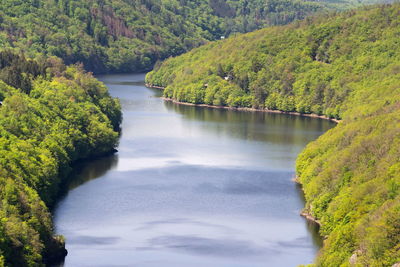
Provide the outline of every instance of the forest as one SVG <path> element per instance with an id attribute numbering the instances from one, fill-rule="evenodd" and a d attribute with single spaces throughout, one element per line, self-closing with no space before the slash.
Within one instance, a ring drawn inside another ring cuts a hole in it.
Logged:
<path id="1" fill-rule="evenodd" d="M 41 57 L 34 60 L 7 50 L 0 53 L 0 126 L 0 266 L 41 266 L 65 256 L 64 240 L 62 236 L 54 236 L 51 214 L 49 209 L 57 198 L 61 183 L 65 181 L 73 162 L 79 160 L 112 152 L 118 143 L 118 133 L 121 120 L 121 113 L 119 101 L 110 97 L 106 87 L 78 65 L 65 66 L 61 59 L 53 57 Z"/>
<path id="2" fill-rule="evenodd" d="M 143 0 L 137 1 L 115 0 L 2 0 L 0 11 L 0 266 L 44 266 L 65 255 L 64 238 L 55 234 L 50 211 L 74 162 L 112 152 L 117 146 L 122 117 L 119 101 L 110 97 L 106 87 L 94 78 L 90 71 L 97 73 L 116 72 L 141 72 L 155 68 L 146 78 L 149 84 L 165 87 L 165 96 L 184 102 L 312 113 L 342 120 L 338 126 L 308 146 L 300 156 L 297 163 L 298 180 L 303 186 L 307 201 L 305 210 L 321 223 L 321 232 L 326 238 L 325 245 L 316 262 L 318 266 L 348 265 L 349 257 L 356 258 L 359 265 L 388 266 L 400 260 L 400 200 L 399 91 L 400 67 L 399 62 L 400 4 L 380 6 L 339 13 L 340 11 L 377 1 L 227 0 Z M 272 25 L 290 24 L 286 26 L 277 26 L 242 35 L 240 34 Z M 191 52 L 171 59 L 187 51 Z"/>
<path id="3" fill-rule="evenodd" d="M 265 110 L 295 111 L 304 114 L 317 114 L 340 120 L 337 126 L 306 147 L 297 160 L 297 181 L 302 184 L 306 199 L 304 213 L 312 216 L 321 226 L 320 231 L 324 238 L 324 245 L 315 262 L 315 266 L 391 266 L 400 261 L 400 51 L 400 4 L 367 7 L 327 16 L 315 16 L 284 26 L 276 26 L 210 43 L 181 56 L 169 59 L 158 65 L 146 78 L 147 84 L 165 87 L 164 96 L 178 101 L 219 106 L 250 107 Z"/>
<path id="4" fill-rule="evenodd" d="M 2 0 L 0 7 L 0 47 L 22 52 L 33 58 L 40 54 L 61 57 L 66 64 L 83 63 L 85 70 L 98 73 L 111 72 L 142 72 L 150 69 L 158 60 L 181 54 L 212 40 L 242 32 L 247 32 L 270 25 L 285 24 L 294 20 L 303 18 L 307 15 L 328 10 L 339 10 L 353 7 L 358 5 L 372 3 L 378 0 L 358 1 L 354 0 L 336 1 L 264 0 L 251 1 L 247 0 L 161 0 L 145 0 L 135 1 L 113 0 L 91 0 L 87 1 L 69 0 Z"/>

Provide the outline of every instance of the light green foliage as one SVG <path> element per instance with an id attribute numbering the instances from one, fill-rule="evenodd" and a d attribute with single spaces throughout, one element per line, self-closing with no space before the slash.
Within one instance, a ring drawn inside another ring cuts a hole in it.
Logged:
<path id="1" fill-rule="evenodd" d="M 351 255 L 357 251 L 361 266 L 390 266 L 400 260 L 399 246 L 400 242 L 400 218 L 399 214 L 400 204 L 400 171 L 399 167 L 400 151 L 400 108 L 399 104 L 400 88 L 392 92 L 398 95 L 393 97 L 396 103 L 386 105 L 384 99 L 379 110 L 369 115 L 361 116 L 355 119 L 348 119 L 308 146 L 298 159 L 297 164 L 297 169 L 300 181 L 303 185 L 307 201 L 306 209 L 322 223 L 321 233 L 327 237 L 321 254 L 318 260 L 319 266 L 338 266 L 343 263 L 347 263 Z M 356 108 L 352 108 L 353 115 L 359 112 Z M 398 83 L 400 79 L 398 77 L 392 81 Z M 387 95 L 393 94 L 388 87 Z"/>
<path id="2" fill-rule="evenodd" d="M 239 32 L 246 32 L 269 25 L 284 24 L 312 13 L 329 9 L 342 9 L 362 4 L 357 0 L 333 1 L 263 0 L 157 0 L 125 1 L 121 0 L 90 0 L 86 1 L 74 0 L 2 0 L 0 7 L 0 47 L 23 51 L 31 57 L 41 54 L 60 57 L 68 64 L 82 62 L 87 70 L 98 72 L 109 72 L 116 71 L 123 72 L 142 71 L 150 69 L 157 60 L 180 54 L 209 40 L 213 40 Z M 364 0 L 363 4 L 378 0 Z"/>
<path id="3" fill-rule="evenodd" d="M 396 64 L 400 58 L 397 41 L 399 19 L 396 13 L 388 8 L 381 7 L 369 10 L 348 12 L 341 15 L 332 15 L 327 19 L 318 16 L 286 26 L 269 28 L 205 45 L 179 57 L 169 59 L 156 66 L 155 70 L 147 75 L 147 83 L 166 87 L 165 96 L 187 102 L 234 106 L 255 107 L 317 114 L 339 119 L 343 117 L 344 102 L 353 91 L 364 82 L 372 79 L 390 64 Z"/>
<path id="4" fill-rule="evenodd" d="M 49 260 L 62 250 L 64 243 L 62 238 L 53 236 L 53 227 L 47 206 L 53 204 L 61 183 L 68 173 L 70 164 L 76 160 L 106 153 L 113 149 L 118 141 L 118 130 L 121 119 L 119 102 L 109 96 L 106 87 L 91 76 L 74 66 L 66 67 L 53 59 L 38 65 L 32 65 L 30 61 L 22 57 L 17 60 L 10 52 L 0 53 L 0 61 L 3 63 L 14 58 L 12 61 L 18 69 L 24 69 L 26 74 L 30 74 L 29 70 L 35 71 L 44 67 L 48 77 L 38 76 L 32 80 L 29 93 L 12 87 L 0 80 L 0 94 L 2 101 L 0 109 L 0 266 L 41 266 L 45 260 Z M 13 81 L 14 74 L 17 78 L 19 73 L 11 73 L 7 80 Z M 23 67 L 25 65 L 35 68 Z"/>
<path id="5" fill-rule="evenodd" d="M 182 101 L 220 105 L 256 107 L 319 114 L 342 119 L 341 123 L 307 146 L 297 159 L 297 174 L 305 192 L 307 211 L 322 223 L 321 234 L 326 237 L 323 248 L 316 261 L 316 266 L 350 266 L 349 258 L 356 252 L 357 256 L 357 266 L 390 266 L 400 261 L 400 58 L 400 4 L 395 4 L 366 8 L 326 17 L 314 17 L 287 26 L 270 28 L 212 43 L 183 55 L 166 61 L 146 77 L 148 83 L 166 87 L 165 96 Z"/>
<path id="6" fill-rule="evenodd" d="M 381 7 L 369 10 L 348 12 L 337 16 L 331 16 L 327 19 L 320 17 L 309 18 L 304 21 L 295 23 L 288 26 L 269 28 L 205 45 L 179 57 L 169 59 L 163 63 L 156 66 L 155 70 L 147 75 L 147 83 L 166 87 L 165 96 L 187 102 L 234 106 L 253 107 L 321 114 L 338 119 L 343 117 L 343 113 L 346 108 L 343 103 L 354 90 L 368 80 L 379 79 L 382 68 L 395 68 L 400 59 L 397 41 L 399 19 L 396 13 L 388 8 Z"/>

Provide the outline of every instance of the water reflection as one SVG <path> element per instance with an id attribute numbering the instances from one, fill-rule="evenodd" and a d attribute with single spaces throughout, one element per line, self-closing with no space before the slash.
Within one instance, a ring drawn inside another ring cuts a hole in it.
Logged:
<path id="1" fill-rule="evenodd" d="M 282 266 L 292 266 L 311 262 L 321 243 L 314 225 L 306 223 L 299 215 L 303 204 L 301 189 L 292 181 L 296 156 L 306 144 L 331 127 L 333 123 L 309 118 L 276 114 L 241 112 L 184 106 L 161 101 L 159 90 L 144 88 L 142 75 L 111 75 L 100 77 L 110 89 L 111 94 L 121 99 L 124 117 L 119 151 L 116 155 L 95 160 L 78 167 L 72 178 L 68 193 L 55 210 L 55 221 L 57 232 L 66 236 L 69 253 L 64 266 Z"/>
<path id="2" fill-rule="evenodd" d="M 275 144 L 290 144 L 303 146 L 305 143 L 310 141 L 310 137 L 329 130 L 332 126 L 332 124 L 323 120 L 307 117 L 292 115 L 286 115 L 274 113 L 258 112 L 251 112 L 209 108 L 181 105 L 168 101 L 164 101 L 164 106 L 169 110 L 183 115 L 183 118 L 188 121 L 196 121 L 205 122 L 203 126 L 205 130 L 211 131 L 215 134 L 246 140 L 250 140 L 274 143 Z M 190 127 L 190 124 L 185 125 Z"/>
<path id="3" fill-rule="evenodd" d="M 68 190 L 72 190 L 77 187 L 91 180 L 96 178 L 101 177 L 114 168 L 118 165 L 118 155 L 110 155 L 107 156 L 78 163 L 74 166 L 73 172 L 71 173 L 70 178 L 67 186 Z"/>

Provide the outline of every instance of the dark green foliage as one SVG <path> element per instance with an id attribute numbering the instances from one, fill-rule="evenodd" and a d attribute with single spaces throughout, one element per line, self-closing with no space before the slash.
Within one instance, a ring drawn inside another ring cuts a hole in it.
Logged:
<path id="1" fill-rule="evenodd" d="M 323 2 L 291 0 L 258 0 L 254 1 L 244 0 L 147 0 L 135 1 L 113 0 L 90 0 L 86 1 L 74 0 L 2 0 L 0 7 L 0 47 L 24 52 L 31 57 L 36 57 L 39 53 L 62 58 L 68 64 L 82 62 L 86 70 L 97 72 L 136 72 L 150 69 L 157 60 L 180 54 L 206 42 L 238 32 L 246 32 L 269 25 L 284 24 L 294 20 L 303 18 L 308 14 L 323 10 L 347 8 L 361 3 L 354 0 L 348 0 L 338 3 L 327 1 Z"/>
<path id="2" fill-rule="evenodd" d="M 166 87 L 164 95 L 185 102 L 247 107 L 254 107 L 321 114 L 343 120 L 337 126 L 309 145 L 297 159 L 297 172 L 299 181 L 303 186 L 307 203 L 305 210 L 322 223 L 321 232 L 326 238 L 323 249 L 317 258 L 316 266 L 350 266 L 350 256 L 357 255 L 356 266 L 391 266 L 400 260 L 400 48 L 400 4 L 371 7 L 332 16 L 308 18 L 304 21 L 281 27 L 274 27 L 212 43 L 175 58 L 168 59 L 156 70 L 146 77 L 148 83 Z"/>
<path id="3" fill-rule="evenodd" d="M 26 93 L 29 93 L 32 88 L 31 80 L 35 78 L 40 75 L 45 76 L 46 74 L 46 69 L 44 64 L 40 65 L 37 61 L 31 60 L 27 60 L 23 55 L 19 55 L 15 54 L 8 50 L 0 51 L 0 80 L 2 80 L 8 84 L 14 87 L 19 88 Z"/>
<path id="4" fill-rule="evenodd" d="M 80 159 L 109 152 L 117 145 L 118 133 L 114 130 L 119 128 L 121 115 L 118 101 L 110 97 L 105 86 L 77 67 L 66 67 L 57 58 L 50 58 L 41 62 L 28 59 L 21 55 L 14 55 L 9 52 L 2 52 L 0 56 L 1 67 L 0 73 L 4 74 L 3 69 L 13 67 L 19 71 L 8 75 L 25 76 L 29 79 L 29 89 L 12 87 L 18 79 L 11 79 L 6 75 L 0 77 L 5 80 L 0 82 L 0 94 L 2 102 L 0 109 L 0 258 L 0 266 L 41 266 L 45 260 L 49 260 L 57 254 L 62 253 L 64 242 L 62 237 L 53 236 L 51 217 L 47 207 L 53 203 L 58 192 L 60 183 L 68 172 L 71 163 Z"/>

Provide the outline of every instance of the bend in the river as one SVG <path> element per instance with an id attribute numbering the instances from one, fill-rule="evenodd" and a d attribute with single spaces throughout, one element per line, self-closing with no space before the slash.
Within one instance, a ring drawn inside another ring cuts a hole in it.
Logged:
<path id="1" fill-rule="evenodd" d="M 143 81 L 145 75 L 110 75 L 99 77 L 109 88 L 111 94 L 121 99 L 124 117 L 119 152 L 115 155 L 92 161 L 78 168 L 68 193 L 59 203 L 54 213 L 57 232 L 65 236 L 68 252 L 64 266 L 291 266 L 312 262 L 320 245 L 320 240 L 314 226 L 298 215 L 304 204 L 301 191 L 293 181 L 295 159 L 304 146 L 332 127 L 334 123 L 325 120 L 279 114 L 247 112 L 183 106 L 161 100 L 159 90 L 146 88 Z"/>

